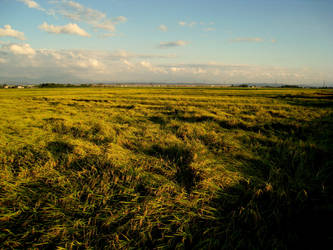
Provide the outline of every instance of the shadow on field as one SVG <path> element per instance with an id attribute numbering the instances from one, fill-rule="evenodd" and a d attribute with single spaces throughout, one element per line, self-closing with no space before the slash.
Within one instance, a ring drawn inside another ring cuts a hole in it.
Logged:
<path id="1" fill-rule="evenodd" d="M 69 159 L 69 157 L 67 156 L 73 152 L 74 148 L 74 146 L 73 145 L 69 143 L 64 141 L 59 140 L 57 141 L 52 141 L 48 143 L 46 148 L 53 156 L 53 157 L 57 162 L 57 166 L 66 167 Z"/>
<path id="2" fill-rule="evenodd" d="M 52 132 L 56 133 L 62 136 L 63 135 L 70 135 L 74 138 L 81 138 L 81 139 L 89 141 L 97 145 L 102 145 L 110 142 L 113 140 L 112 136 L 108 135 L 107 136 L 104 132 L 105 129 L 98 123 L 94 123 L 89 127 L 85 127 L 80 124 L 67 124 L 65 119 L 60 118 L 48 118 L 43 120 L 51 127 Z"/>
<path id="3" fill-rule="evenodd" d="M 18 176 L 19 172 L 25 169 L 29 170 L 32 169 L 36 167 L 42 166 L 48 162 L 50 158 L 49 158 L 48 154 L 44 151 L 31 145 L 27 145 L 19 149 L 14 152 L 9 152 L 8 155 L 12 155 L 13 159 L 8 162 L 6 162 L 10 167 L 12 171 L 14 176 Z"/>
<path id="4" fill-rule="evenodd" d="M 166 118 L 159 116 L 152 116 L 147 119 L 156 124 L 162 125 L 160 126 L 164 126 L 168 123 L 167 122 Z"/>
<path id="5" fill-rule="evenodd" d="M 178 145 L 174 145 L 166 147 L 163 147 L 159 145 L 154 145 L 146 151 L 147 154 L 153 156 L 161 158 L 168 162 L 170 166 L 175 166 L 176 172 L 174 177 L 177 183 L 186 189 L 187 192 L 190 192 L 197 182 L 199 182 L 201 178 L 199 173 L 190 166 L 194 159 L 194 155 L 192 150 L 188 149 L 185 147 Z"/>
<path id="6" fill-rule="evenodd" d="M 250 124 L 243 121 L 236 121 L 222 120 L 218 122 L 218 123 L 221 128 L 228 129 L 237 129 L 252 132 L 258 133 L 259 132 L 268 136 L 270 136 L 272 133 L 277 136 L 282 138 L 295 137 L 301 139 L 306 140 L 307 136 L 311 135 L 311 131 L 308 130 L 308 125 L 304 126 L 299 125 L 297 122 L 284 121 L 282 122 L 270 122 L 263 124 Z"/>
<path id="7" fill-rule="evenodd" d="M 272 98 L 285 100 L 288 104 L 300 106 L 310 107 L 317 108 L 332 108 L 333 106 L 333 92 L 329 93 L 319 92 L 320 93 L 315 93 L 315 95 L 281 95 L 272 97 Z"/>
<path id="8" fill-rule="evenodd" d="M 63 155 L 64 154 L 72 153 L 74 148 L 74 146 L 67 142 L 63 141 L 53 141 L 48 143 L 47 148 L 54 156 L 58 157 Z"/>
<path id="9" fill-rule="evenodd" d="M 208 116 L 202 116 L 198 115 L 200 116 L 178 116 L 175 118 L 181 121 L 192 123 L 201 122 L 210 121 L 214 121 L 215 119 L 214 117 Z"/>
<path id="10" fill-rule="evenodd" d="M 309 142 L 298 143 L 300 138 L 306 138 L 305 134 L 294 134 L 292 139 L 282 141 L 273 145 L 263 143 L 262 149 L 258 154 L 262 159 L 258 162 L 249 162 L 243 158 L 244 167 L 238 168 L 249 181 L 244 181 L 224 189 L 220 189 L 214 200 L 210 204 L 214 211 L 214 217 L 218 220 L 196 222 L 192 224 L 193 233 L 200 232 L 200 228 L 208 228 L 205 234 L 192 236 L 195 241 L 191 243 L 197 248 L 203 247 L 213 249 L 324 249 L 333 244 L 333 234 L 331 228 L 333 221 L 333 156 L 332 152 L 333 146 L 333 120 L 331 115 L 303 125 L 307 128 L 301 131 L 311 132 Z M 252 173 L 246 168 L 259 164 L 256 170 L 262 172 L 261 180 L 257 180 L 260 175 Z"/>

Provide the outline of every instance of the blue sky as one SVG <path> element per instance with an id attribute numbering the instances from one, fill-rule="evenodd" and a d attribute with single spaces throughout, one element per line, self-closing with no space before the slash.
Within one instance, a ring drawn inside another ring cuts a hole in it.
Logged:
<path id="1" fill-rule="evenodd" d="M 39 0 L 0 0 L 0 81 L 61 82 L 194 82 L 220 83 L 257 82 L 304 84 L 312 84 L 333 83 L 333 31 L 333 1 L 325 0 L 282 0 L 278 1 L 240 0 L 229 1 L 219 0 L 180 0 L 176 1 L 130 0 L 86 0 L 82 1 L 56 0 L 45 1 Z"/>

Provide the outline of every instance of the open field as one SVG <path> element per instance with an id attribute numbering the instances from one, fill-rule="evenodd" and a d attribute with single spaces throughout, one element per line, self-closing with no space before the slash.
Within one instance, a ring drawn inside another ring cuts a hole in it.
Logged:
<path id="1" fill-rule="evenodd" d="M 333 242 L 332 227 L 333 201 L 333 90 L 285 89 L 167 88 L 66 88 L 60 89 L 0 89 L 0 244 L 1 248 L 115 248 L 152 248 L 293 249 L 308 248 L 319 249 Z"/>

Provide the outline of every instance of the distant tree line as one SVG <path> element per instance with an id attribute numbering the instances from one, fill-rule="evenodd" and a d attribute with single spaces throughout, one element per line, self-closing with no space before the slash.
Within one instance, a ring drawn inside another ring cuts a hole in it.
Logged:
<path id="1" fill-rule="evenodd" d="M 91 84 L 67 84 L 51 83 L 44 83 L 37 85 L 37 87 L 42 88 L 65 88 L 82 87 L 91 87 Z"/>
<path id="2" fill-rule="evenodd" d="M 300 86 L 296 85 L 282 85 L 281 88 L 302 88 Z"/>

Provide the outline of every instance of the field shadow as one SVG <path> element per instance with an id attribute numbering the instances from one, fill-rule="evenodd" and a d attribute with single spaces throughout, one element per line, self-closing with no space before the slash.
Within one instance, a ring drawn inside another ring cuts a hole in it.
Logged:
<path id="1" fill-rule="evenodd" d="M 215 118 L 210 116 L 184 116 L 178 115 L 180 116 L 176 116 L 175 118 L 181 121 L 186 122 L 193 123 L 209 121 L 215 121 Z"/>
<path id="2" fill-rule="evenodd" d="M 148 120 L 156 124 L 158 124 L 162 126 L 164 126 L 168 123 L 167 122 L 166 118 L 159 116 L 152 116 L 148 118 Z"/>
<path id="3" fill-rule="evenodd" d="M 187 192 L 191 192 L 194 187 L 201 179 L 200 174 L 190 165 L 194 160 L 194 154 L 192 150 L 182 146 L 178 145 L 173 145 L 165 147 L 158 145 L 154 145 L 144 152 L 149 155 L 164 159 L 167 163 L 169 165 L 176 168 L 176 172 L 174 176 L 175 181 L 181 186 L 185 188 Z"/>
<path id="4" fill-rule="evenodd" d="M 63 141 L 51 141 L 53 142 L 49 142 L 46 148 L 55 156 L 60 156 L 64 154 L 72 153 L 74 149 L 74 146 L 67 142 Z"/>
<path id="5" fill-rule="evenodd" d="M 202 220 L 194 221 L 191 225 L 195 241 L 191 243 L 198 248 L 203 247 L 213 249 L 323 249 L 333 244 L 333 234 L 331 228 L 333 221 L 333 156 L 332 152 L 333 146 L 333 121 L 332 116 L 325 116 L 320 119 L 304 124 L 300 131 L 312 132 L 311 143 L 297 144 L 298 139 L 304 135 L 293 134 L 293 140 L 284 140 L 279 143 L 263 142 L 259 138 L 257 142 L 262 145 L 262 150 L 257 153 L 260 159 L 254 160 L 244 157 L 239 160 L 242 166 L 237 169 L 244 176 L 246 180 L 219 190 L 210 204 L 214 213 L 215 220 Z M 195 233 L 201 228 L 209 228 L 204 236 Z M 252 166 L 255 169 L 249 170 Z"/>
<path id="6" fill-rule="evenodd" d="M 89 127 L 84 127 L 80 124 L 74 125 L 76 124 L 67 124 L 65 119 L 59 118 L 47 118 L 43 120 L 52 127 L 51 128 L 52 132 L 56 133 L 60 135 L 70 135 L 74 138 L 81 138 L 81 139 L 89 141 L 97 145 L 101 145 L 106 144 L 112 141 L 113 140 L 112 136 L 106 135 L 104 132 L 104 128 L 98 123 L 94 124 Z"/>
<path id="7" fill-rule="evenodd" d="M 309 107 L 318 108 L 332 108 L 333 106 L 333 92 L 331 93 L 322 93 L 318 92 L 320 93 L 316 93 L 313 95 L 282 95 L 270 97 L 271 98 L 283 100 L 289 104 L 292 105 Z"/>
<path id="8" fill-rule="evenodd" d="M 11 240 L 9 243 L 6 239 L 6 233 L 0 236 L 0 244 L 4 244 L 1 248 L 11 249 L 16 248 L 25 249 L 38 248 L 42 245 L 47 245 L 47 248 L 53 249 L 57 248 L 57 244 L 61 241 L 60 235 L 54 235 L 52 241 L 45 239 L 44 232 L 48 231 L 55 225 L 55 221 L 58 221 L 62 219 L 62 214 L 58 211 L 62 211 L 61 203 L 54 202 L 64 195 L 64 191 L 61 187 L 46 179 L 41 178 L 37 180 L 30 180 L 26 182 L 22 182 L 15 188 L 16 195 L 16 199 L 13 201 L 8 200 L 6 203 L 6 209 L 9 211 L 19 211 L 19 216 L 14 216 L 3 224 L 11 236 Z M 53 213 L 45 213 L 45 207 L 47 207 L 53 211 Z M 24 237 L 24 241 L 15 246 L 15 242 L 20 242 Z M 37 248 L 37 243 L 41 243 L 42 242 L 45 244 L 40 244 Z"/>
<path id="9" fill-rule="evenodd" d="M 12 155 L 14 157 L 13 158 L 10 162 L 6 162 L 10 167 L 15 177 L 16 176 L 17 176 L 21 170 L 26 169 L 32 169 L 36 167 L 45 165 L 50 159 L 49 155 L 44 151 L 31 145 L 27 145 L 21 148 L 20 148 L 14 152 L 9 152 L 8 155 Z"/>
<path id="10" fill-rule="evenodd" d="M 293 100 L 289 100 L 286 102 L 292 105 L 303 106 L 307 107 L 320 108 L 333 108 L 333 100 L 327 101 L 329 100 L 315 99 L 307 99 L 309 100 L 303 99 L 291 99 Z"/>
<path id="11" fill-rule="evenodd" d="M 57 162 L 57 166 L 62 167 L 64 167 L 68 165 L 69 157 L 67 156 L 72 153 L 74 149 L 74 145 L 71 144 L 67 142 L 60 140 L 56 141 L 52 141 L 47 144 L 46 149 L 52 154 L 54 158 Z"/>

